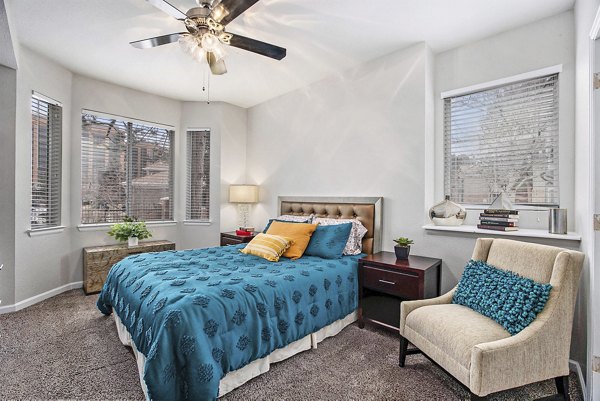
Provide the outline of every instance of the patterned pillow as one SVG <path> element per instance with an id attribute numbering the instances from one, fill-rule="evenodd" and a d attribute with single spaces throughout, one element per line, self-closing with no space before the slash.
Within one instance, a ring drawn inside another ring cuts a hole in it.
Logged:
<path id="1" fill-rule="evenodd" d="M 300 258 L 303 254 L 309 242 L 311 237 L 317 226 L 313 224 L 309 224 L 288 222 L 283 222 L 273 221 L 267 233 L 268 234 L 278 235 L 292 240 L 293 244 L 282 255 L 289 258 L 293 260 Z"/>
<path id="2" fill-rule="evenodd" d="M 311 215 L 282 215 L 276 218 L 276 219 L 281 221 L 296 222 L 302 222 L 312 224 L 313 222 L 314 214 L 309 214 Z"/>
<path id="3" fill-rule="evenodd" d="M 306 255 L 322 257 L 328 259 L 336 259 L 342 257 L 344 249 L 348 240 L 352 227 L 352 223 L 343 223 L 343 224 L 324 226 L 318 226 L 313 234 L 305 251 Z"/>
<path id="4" fill-rule="evenodd" d="M 281 236 L 258 233 L 246 246 L 246 247 L 240 250 L 241 253 L 257 256 L 273 262 L 277 262 L 281 256 L 293 243 L 291 239 Z"/>
<path id="5" fill-rule="evenodd" d="M 358 219 L 345 219 L 323 218 L 318 217 L 314 219 L 314 223 L 324 226 L 333 225 L 337 225 L 345 223 L 352 223 L 352 228 L 347 242 L 342 255 L 359 255 L 362 251 L 362 240 L 364 236 L 368 231 Z"/>
<path id="6" fill-rule="evenodd" d="M 512 272 L 500 269 L 481 261 L 470 260 L 465 269 L 453 297 L 452 303 L 466 306 L 492 319 L 504 327 L 511 335 L 515 335 L 529 325 L 544 308 L 552 288 L 551 284 L 542 284 L 520 276 Z"/>

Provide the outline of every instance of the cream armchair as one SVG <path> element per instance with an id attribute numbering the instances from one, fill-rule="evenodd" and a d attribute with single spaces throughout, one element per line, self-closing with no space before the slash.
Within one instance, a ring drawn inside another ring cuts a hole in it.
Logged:
<path id="1" fill-rule="evenodd" d="M 503 239 L 478 239 L 471 259 L 485 261 L 499 268 L 512 271 L 541 283 L 550 283 L 553 287 L 548 301 L 544 309 L 530 325 L 513 337 L 499 324 L 467 307 L 451 303 L 455 289 L 437 298 L 402 302 L 400 317 L 400 345 L 399 366 L 404 367 L 406 355 L 421 352 L 430 358 L 470 390 L 472 400 L 478 400 L 492 393 L 551 378 L 555 379 L 559 394 L 568 400 L 569 355 L 575 300 L 584 257 L 582 253 L 560 248 Z M 418 348 L 407 350 L 408 342 Z"/>

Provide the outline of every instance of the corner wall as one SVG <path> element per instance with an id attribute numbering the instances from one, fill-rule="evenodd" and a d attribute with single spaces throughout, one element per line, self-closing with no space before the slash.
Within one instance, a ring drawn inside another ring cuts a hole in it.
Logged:
<path id="1" fill-rule="evenodd" d="M 592 73 L 592 68 L 590 64 L 591 50 L 590 46 L 591 42 L 590 35 L 593 21 L 600 4 L 599 0 L 576 0 L 574 13 L 575 21 L 576 75 L 576 110 L 575 114 L 576 132 L 575 144 L 577 157 L 575 163 L 576 220 L 581 230 L 582 238 L 581 250 L 588 255 L 582 276 L 580 291 L 585 293 L 588 303 L 584 306 L 578 305 L 579 310 L 588 312 L 579 318 L 580 322 L 585 320 L 587 324 L 587 336 L 589 340 L 587 347 L 587 367 L 585 371 L 588 390 L 588 399 L 595 400 L 600 399 L 600 373 L 593 373 L 592 355 L 600 355 L 600 320 L 598 316 L 600 301 L 600 273 L 598 267 L 598 262 L 595 258 L 597 244 L 594 238 L 598 236 L 593 232 L 592 219 L 593 213 L 598 213 L 598 203 L 600 199 L 593 199 L 598 192 L 595 185 L 594 175 L 599 174 L 598 168 L 600 155 L 594 153 L 595 166 L 591 155 L 598 149 L 598 138 L 594 139 L 590 124 L 591 119 Z"/>
<path id="2" fill-rule="evenodd" d="M 249 109 L 247 160 L 249 181 L 261 185 L 261 201 L 252 212 L 252 221 L 256 228 L 263 227 L 268 218 L 277 215 L 277 197 L 294 195 L 321 196 L 384 196 L 383 247 L 391 250 L 392 238 L 401 235 L 420 238 L 424 214 L 424 147 L 426 104 L 425 94 L 428 57 L 429 53 L 426 44 L 418 44 L 295 91 Z M 416 253 L 424 245 L 417 240 Z"/>
<path id="3" fill-rule="evenodd" d="M 574 91 L 575 61 L 573 12 L 568 12 L 435 55 L 423 43 L 394 53 L 248 109 L 248 180 L 261 186 L 261 202 L 254 210 L 252 223 L 260 229 L 269 218 L 277 215 L 277 196 L 383 196 L 383 250 L 393 251 L 393 237 L 406 236 L 414 239 L 413 254 L 443 258 L 442 292 L 448 291 L 456 284 L 473 250 L 477 235 L 462 233 L 425 232 L 421 227 L 428 222 L 427 210 L 435 201 L 443 199 L 443 140 L 441 92 L 559 64 L 563 65 L 560 88 L 561 203 L 570 210 L 571 223 L 575 222 L 574 186 L 575 176 Z M 585 369 L 586 351 L 586 291 L 581 291 L 574 326 L 572 355 Z M 523 238 L 529 242 L 578 249 L 580 243 L 558 240 Z M 547 212 L 525 217 L 529 226 L 547 227 Z M 478 215 L 478 211 L 470 211 L 472 222 Z"/>
<path id="4" fill-rule="evenodd" d="M 13 69 L 0 65 L 0 142 L 3 146 L 0 146 L 0 202 L 2 213 L 0 213 L 0 265 L 4 265 L 0 271 L 0 299 L 1 305 L 9 305 L 15 303 L 15 217 L 14 213 L 15 207 L 15 198 L 14 194 L 15 182 L 15 125 L 17 89 L 17 72 Z"/>
<path id="5" fill-rule="evenodd" d="M 7 221 L 1 233 L 10 237 L 0 243 L 8 248 L 5 252 L 1 247 L 0 262 L 5 264 L 0 283 L 0 299 L 4 299 L 0 308 L 24 301 L 52 290 L 81 282 L 83 278 L 82 247 L 115 243 L 114 239 L 106 235 L 107 227 L 89 231 L 79 231 L 81 204 L 81 113 L 83 109 L 175 126 L 175 201 L 174 210 L 176 222 L 152 227 L 153 239 L 168 239 L 176 242 L 178 249 L 218 245 L 221 228 L 221 215 L 227 227 L 234 225 L 235 211 L 223 195 L 229 183 L 243 181 L 245 166 L 246 109 L 219 102 L 208 105 L 202 102 L 186 103 L 126 88 L 74 74 L 53 62 L 22 46 L 19 53 L 19 69 L 16 75 L 16 108 L 4 107 L 0 112 L 16 118 L 15 127 L 9 127 L 10 118 L 0 120 L 7 125 L 6 131 L 0 131 L 6 138 L 0 152 L 7 152 L 6 158 L 0 159 L 1 164 L 17 163 L 12 168 L 0 171 L 0 180 L 6 174 L 7 183 L 2 182 L 0 197 L 7 196 L 6 205 L 14 204 L 14 213 L 0 213 L 0 219 Z M 62 216 L 63 232 L 31 237 L 27 235 L 31 194 L 31 113 L 30 106 L 32 89 L 63 103 Z M 212 133 L 211 172 L 211 224 L 185 225 L 186 157 L 186 129 L 192 127 L 209 127 Z M 3 88 L 2 101 L 10 101 Z"/>

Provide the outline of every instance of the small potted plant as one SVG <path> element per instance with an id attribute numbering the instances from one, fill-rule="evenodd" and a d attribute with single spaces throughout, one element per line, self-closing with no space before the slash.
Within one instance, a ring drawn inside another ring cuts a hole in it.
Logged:
<path id="1" fill-rule="evenodd" d="M 401 237 L 392 241 L 396 242 L 395 248 L 395 252 L 397 259 L 408 259 L 408 258 L 410 251 L 410 245 L 413 244 L 413 240 L 410 239 L 405 237 Z"/>
<path id="2" fill-rule="evenodd" d="M 143 240 L 152 237 L 152 235 L 148 229 L 145 222 L 136 221 L 136 219 L 126 216 L 123 222 L 114 224 L 109 231 L 108 234 L 119 241 L 128 241 L 128 246 L 130 247 L 137 246 L 139 240 Z"/>

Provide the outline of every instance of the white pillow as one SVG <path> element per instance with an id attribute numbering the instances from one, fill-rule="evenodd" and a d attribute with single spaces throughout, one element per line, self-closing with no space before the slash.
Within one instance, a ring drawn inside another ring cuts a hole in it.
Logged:
<path id="1" fill-rule="evenodd" d="M 358 219 L 345 219 L 323 218 L 316 217 L 313 221 L 313 224 L 317 224 L 325 226 L 332 225 L 337 225 L 352 222 L 352 228 L 347 242 L 342 255 L 359 255 L 362 251 L 362 240 L 364 236 L 368 231 Z"/>
<path id="2" fill-rule="evenodd" d="M 309 214 L 311 215 L 282 215 L 278 217 L 274 218 L 277 220 L 284 221 L 301 222 L 305 222 L 311 224 L 312 224 L 313 220 L 314 214 Z"/>

